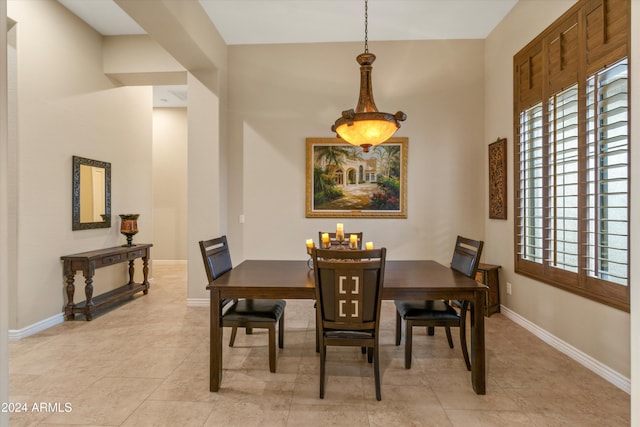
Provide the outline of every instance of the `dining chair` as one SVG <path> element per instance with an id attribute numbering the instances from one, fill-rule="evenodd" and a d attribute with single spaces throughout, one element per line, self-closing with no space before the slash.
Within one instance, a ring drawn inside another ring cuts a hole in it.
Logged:
<path id="1" fill-rule="evenodd" d="M 326 359 L 328 346 L 350 346 L 363 347 L 367 349 L 369 363 L 373 362 L 376 395 L 377 401 L 381 400 L 379 360 L 379 324 L 386 255 L 386 248 L 370 250 L 346 250 L 342 251 L 313 248 L 312 253 L 314 264 L 314 275 L 317 303 L 316 324 L 320 326 L 319 334 L 320 348 L 320 399 L 324 398 L 326 378 Z"/>
<path id="2" fill-rule="evenodd" d="M 230 339 L 229 346 L 233 347 L 238 327 L 247 328 L 247 333 L 250 333 L 251 328 L 268 329 L 269 363 L 271 373 L 276 371 L 275 326 L 278 322 L 278 347 L 283 349 L 284 339 L 284 318 L 286 301 L 282 300 L 247 299 L 222 299 L 221 304 L 221 326 L 226 327 L 233 327 Z M 232 266 L 227 238 L 224 236 L 199 242 L 207 276 L 209 283 L 231 270 Z"/>
<path id="3" fill-rule="evenodd" d="M 401 329 L 402 321 L 405 320 L 405 368 L 410 369 L 412 360 L 412 330 L 414 326 L 422 326 L 427 327 L 427 335 L 434 335 L 434 327 L 444 327 L 450 349 L 454 347 L 450 327 L 458 327 L 460 334 L 460 343 L 467 370 L 471 370 L 471 366 L 466 341 L 466 319 L 470 301 L 458 301 L 428 300 L 426 301 L 395 301 L 396 311 L 396 345 L 400 345 L 401 339 Z M 475 278 L 484 242 L 470 239 L 461 236 L 457 236 L 456 242 L 450 267 L 470 278 Z M 454 308 L 452 304 L 459 306 L 459 312 Z"/>
<path id="4" fill-rule="evenodd" d="M 319 231 L 318 236 L 319 248 L 322 248 L 321 244 L 322 240 L 322 235 L 326 233 L 329 237 L 332 249 L 336 249 L 342 245 L 336 239 L 336 232 L 327 232 Z M 357 249 L 360 250 L 362 249 L 363 234 L 362 232 L 357 232 L 353 233 L 345 233 L 345 243 L 342 244 L 348 247 L 350 235 L 355 234 L 357 237 Z M 316 325 L 316 352 L 319 352 L 319 336 L 318 338 L 319 325 Z M 365 353 L 367 349 L 362 349 L 363 353 Z M 316 302 L 313 307 L 316 308 L 317 304 Z"/>

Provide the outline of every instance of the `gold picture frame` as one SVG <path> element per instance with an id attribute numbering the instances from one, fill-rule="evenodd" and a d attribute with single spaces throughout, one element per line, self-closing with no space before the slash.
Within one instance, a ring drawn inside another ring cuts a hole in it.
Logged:
<path id="1" fill-rule="evenodd" d="M 370 218 L 407 218 L 407 183 L 408 137 L 396 137 L 370 149 L 367 153 L 360 147 L 349 144 L 338 138 L 306 138 L 306 218 L 347 218 L 351 217 Z"/>
<path id="2" fill-rule="evenodd" d="M 489 145 L 488 154 L 489 176 L 489 218 L 494 219 L 507 219 L 507 142 L 506 138 L 499 138 L 494 142 Z"/>

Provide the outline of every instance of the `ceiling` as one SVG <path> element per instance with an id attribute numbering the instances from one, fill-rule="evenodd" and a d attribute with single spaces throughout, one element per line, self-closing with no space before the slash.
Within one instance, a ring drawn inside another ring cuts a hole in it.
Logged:
<path id="1" fill-rule="evenodd" d="M 319 42 L 359 41 L 364 39 L 364 2 L 360 0 L 198 0 L 203 8 L 228 45 Z M 370 0 L 368 6 L 369 40 L 484 39 L 517 2 L 516 0 Z M 144 34 L 144 30 L 111 0 L 57 0 L 103 35 Z"/>
<path id="2" fill-rule="evenodd" d="M 364 41 L 364 2 L 360 0 L 198 0 L 227 45 Z M 484 39 L 519 0 L 368 0 L 368 40 Z M 57 0 L 63 5 L 101 34 L 106 36 L 119 35 L 145 34 L 144 30 L 112 0 Z M 178 86 L 154 88 L 154 105 L 168 107 L 186 105 L 186 89 Z"/>

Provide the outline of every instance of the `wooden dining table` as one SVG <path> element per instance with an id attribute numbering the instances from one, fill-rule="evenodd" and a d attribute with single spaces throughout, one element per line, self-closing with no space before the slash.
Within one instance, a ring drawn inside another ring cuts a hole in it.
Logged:
<path id="1" fill-rule="evenodd" d="M 471 383 L 474 391 L 481 395 L 486 393 L 485 345 L 484 328 L 484 311 L 486 286 L 450 268 L 430 260 L 387 260 L 385 266 L 385 274 L 382 296 L 384 300 L 431 300 L 435 299 L 471 301 L 470 331 L 471 335 L 470 353 L 471 357 Z M 222 334 L 220 302 L 223 298 L 285 299 L 315 299 L 315 291 L 313 270 L 309 268 L 306 261 L 294 260 L 245 260 L 231 270 L 209 284 L 207 288 L 210 292 L 210 392 L 216 392 L 220 389 L 223 369 L 222 352 Z"/>

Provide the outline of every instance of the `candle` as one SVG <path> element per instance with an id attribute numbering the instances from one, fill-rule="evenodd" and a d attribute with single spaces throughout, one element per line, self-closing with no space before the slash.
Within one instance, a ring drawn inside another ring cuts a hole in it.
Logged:
<path id="1" fill-rule="evenodd" d="M 314 244 L 313 239 L 307 239 L 306 242 L 306 247 L 310 249 L 314 247 Z"/>
<path id="2" fill-rule="evenodd" d="M 374 249 L 373 243 L 371 242 L 366 242 L 365 246 L 366 250 L 370 250 Z"/>
<path id="3" fill-rule="evenodd" d="M 331 247 L 331 245 L 329 235 L 328 233 L 322 233 L 321 240 L 321 246 L 323 249 L 327 249 Z"/>
<path id="4" fill-rule="evenodd" d="M 343 225 L 342 223 L 338 223 L 336 229 L 336 241 L 337 239 L 340 243 L 343 239 L 344 241 L 344 230 Z"/>
<path id="5" fill-rule="evenodd" d="M 352 249 L 356 249 L 357 247 L 357 240 L 358 242 L 357 235 L 355 234 L 351 234 L 349 240 L 349 248 Z"/>

